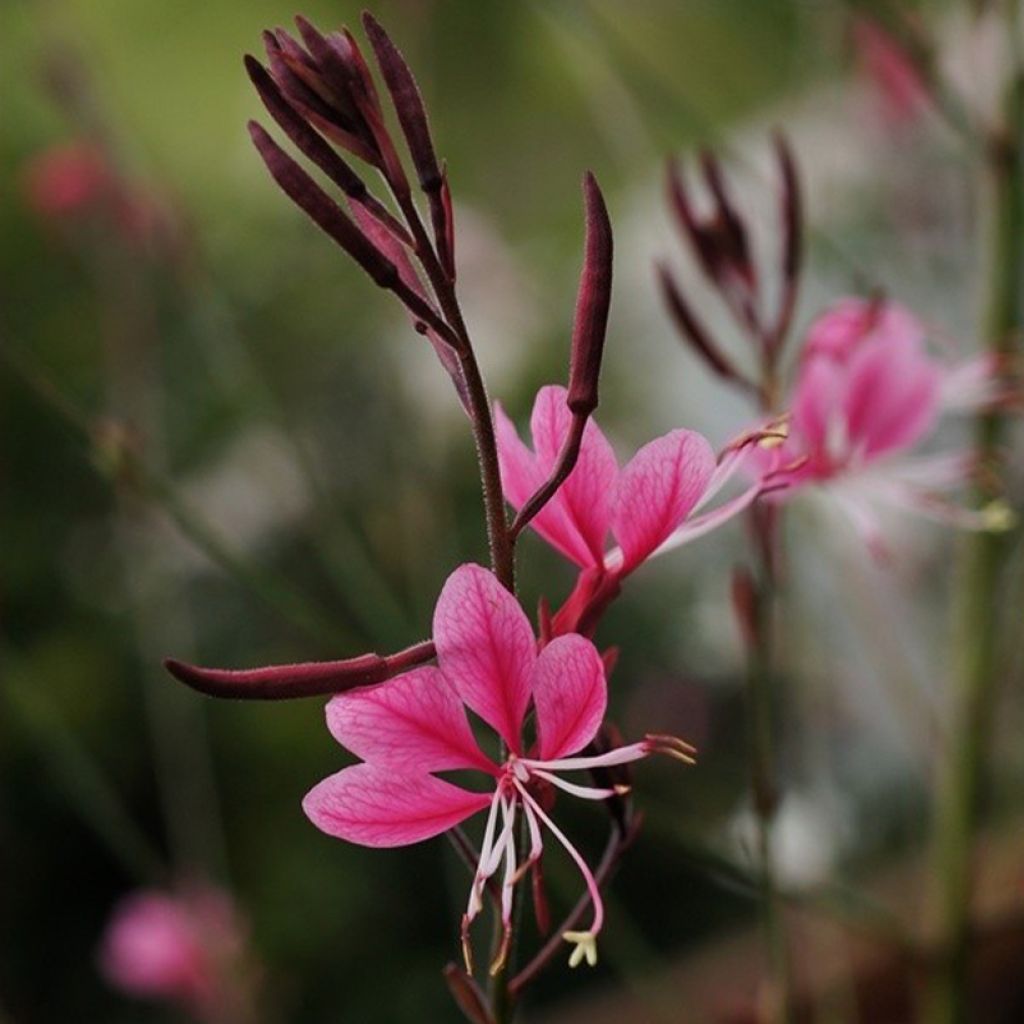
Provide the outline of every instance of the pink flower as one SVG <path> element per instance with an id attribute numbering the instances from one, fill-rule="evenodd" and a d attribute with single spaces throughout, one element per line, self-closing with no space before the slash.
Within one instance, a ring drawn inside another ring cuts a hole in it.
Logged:
<path id="1" fill-rule="evenodd" d="M 241 930 L 228 896 L 209 888 L 196 888 L 177 895 L 155 890 L 139 890 L 124 898 L 115 909 L 103 938 L 99 956 L 100 969 L 110 984 L 128 994 L 180 1003 L 202 1018 L 213 1017 L 229 998 L 226 972 L 240 954 L 242 945 Z"/>
<path id="2" fill-rule="evenodd" d="M 824 485 L 859 531 L 876 548 L 880 541 L 874 510 L 877 501 L 902 506 L 966 526 L 993 526 L 1000 513 L 998 508 L 979 516 L 941 500 L 941 494 L 967 481 L 972 469 L 972 457 L 964 451 L 909 459 L 904 454 L 933 432 L 944 408 L 975 409 L 998 399 L 998 380 L 990 357 L 979 358 L 952 370 L 945 369 L 926 352 L 924 327 L 910 311 L 896 303 L 846 298 L 827 310 L 810 328 L 791 400 L 790 437 L 769 457 L 777 480 L 788 485 L 786 495 L 809 485 Z"/>
<path id="3" fill-rule="evenodd" d="M 877 22 L 865 17 L 858 17 L 853 24 L 853 42 L 864 74 L 876 91 L 880 118 L 890 127 L 897 128 L 915 120 L 927 107 L 929 102 L 928 89 L 918 69 L 904 47 Z"/>
<path id="4" fill-rule="evenodd" d="M 750 504 L 760 491 L 756 485 L 715 510 L 699 514 L 731 478 L 740 464 L 742 446 L 731 449 L 719 464 L 707 439 L 693 431 L 677 429 L 644 445 L 621 470 L 611 445 L 592 419 L 584 431 L 579 458 L 571 474 L 552 499 L 531 522 L 531 527 L 556 549 L 582 569 L 604 569 L 621 580 L 650 557 L 702 536 Z M 536 395 L 531 420 L 533 452 L 520 440 L 513 424 L 498 404 L 495 409 L 499 455 L 506 498 L 518 510 L 553 470 L 572 420 L 563 387 L 545 386 Z M 619 546 L 607 550 L 608 534 L 613 535 Z"/>
<path id="5" fill-rule="evenodd" d="M 115 186 L 113 174 L 103 154 L 98 148 L 83 142 L 71 142 L 48 148 L 31 159 L 25 168 L 24 179 L 27 200 L 35 212 L 44 218 L 57 220 L 97 207 L 110 197 Z"/>
<path id="6" fill-rule="evenodd" d="M 563 933 L 574 948 L 569 964 L 596 961 L 596 938 L 604 922 L 602 902 L 591 868 L 538 800 L 538 788 L 554 787 L 581 798 L 599 800 L 613 796 L 618 790 L 581 785 L 561 778 L 561 773 L 625 764 L 659 751 L 689 761 L 692 748 L 676 739 L 654 736 L 597 756 L 576 756 L 594 739 L 606 710 L 606 680 L 601 658 L 593 644 L 577 634 L 558 637 L 540 651 L 528 619 L 514 597 L 484 568 L 469 563 L 453 571 L 439 596 L 433 620 L 438 666 L 418 668 L 381 684 L 340 693 L 327 704 L 327 724 L 335 738 L 364 761 L 323 780 L 308 793 L 302 806 L 313 823 L 330 835 L 371 847 L 403 846 L 436 836 L 484 809 L 488 812 L 481 851 L 463 922 L 463 944 L 468 958 L 468 927 L 481 910 L 484 885 L 504 865 L 500 890 L 501 913 L 508 937 L 514 885 L 541 856 L 545 829 L 565 848 L 581 872 L 593 904 L 593 920 L 587 931 Z M 467 707 L 495 730 L 506 752 L 496 761 L 478 746 L 466 714 Z M 485 774 L 492 787 L 486 792 L 470 791 L 438 777 L 439 772 L 468 769 Z M 530 852 L 524 863 L 517 863 L 516 824 L 521 814 L 530 835 Z M 525 716 L 532 703 L 536 716 L 536 743 L 528 750 L 522 736 Z M 502 953 L 491 969 L 501 969 Z"/>

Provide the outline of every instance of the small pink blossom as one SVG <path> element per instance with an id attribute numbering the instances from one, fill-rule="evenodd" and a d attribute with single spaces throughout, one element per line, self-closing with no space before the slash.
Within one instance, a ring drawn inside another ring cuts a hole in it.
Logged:
<path id="1" fill-rule="evenodd" d="M 606 678 L 601 656 L 590 641 L 576 634 L 557 637 L 540 650 L 531 625 L 515 598 L 484 568 L 469 563 L 454 570 L 441 591 L 433 618 L 438 667 L 421 667 L 380 684 L 340 693 L 327 704 L 327 725 L 335 739 L 364 760 L 318 783 L 307 795 L 302 806 L 314 825 L 333 836 L 371 847 L 400 847 L 436 836 L 481 811 L 488 810 L 480 856 L 463 921 L 463 945 L 468 960 L 468 928 L 482 909 L 484 886 L 501 868 L 500 906 L 506 937 L 510 936 L 512 896 L 515 885 L 541 857 L 545 830 L 563 846 L 580 870 L 592 901 L 593 921 L 587 930 L 563 934 L 574 947 L 570 964 L 596 961 L 596 938 L 603 923 L 603 905 L 594 876 L 583 857 L 551 817 L 540 792 L 550 786 L 584 799 L 603 800 L 621 789 L 588 787 L 562 778 L 562 773 L 626 764 L 658 751 L 689 761 L 693 749 L 679 740 L 656 736 L 594 756 L 578 755 L 595 738 L 606 709 Z M 507 752 L 497 761 L 479 747 L 466 714 L 467 708 L 494 729 Z M 438 777 L 437 773 L 464 768 L 484 774 L 491 784 L 487 791 L 472 791 Z M 516 824 L 521 815 L 530 836 L 530 852 L 523 863 L 517 861 Z M 523 738 L 524 721 L 531 704 L 536 717 L 536 742 L 528 747 Z M 500 954 L 491 970 L 500 969 L 504 954 Z"/>
<path id="2" fill-rule="evenodd" d="M 228 974 L 237 967 L 243 945 L 242 930 L 230 900 L 224 893 L 204 886 L 176 894 L 155 890 L 139 890 L 127 896 L 116 906 L 103 938 L 99 955 L 100 970 L 111 985 L 130 995 L 168 1001 L 184 1006 L 201 1019 L 225 1019 L 228 1007 L 238 999 Z"/>
<path id="3" fill-rule="evenodd" d="M 551 545 L 582 570 L 573 594 L 551 622 L 552 633 L 579 632 L 590 636 L 599 616 L 618 593 L 622 581 L 648 559 L 705 535 L 749 506 L 763 490 L 767 481 L 759 479 L 737 496 L 711 510 L 704 511 L 744 463 L 749 450 L 763 432 L 754 432 L 730 447 L 718 460 L 706 438 L 691 430 L 677 429 L 644 445 L 621 469 L 610 443 L 592 418 L 583 433 L 579 457 L 569 477 L 529 525 Z M 572 422 L 564 388 L 546 385 L 536 395 L 531 420 L 533 451 L 524 444 L 500 404 L 495 406 L 496 429 L 505 498 L 519 510 L 553 470 Z M 618 544 L 609 548 L 611 536 Z"/>
<path id="4" fill-rule="evenodd" d="M 967 451 L 908 458 L 906 454 L 934 431 L 944 408 L 975 409 L 998 399 L 999 387 L 991 358 L 983 357 L 948 371 L 926 351 L 924 326 L 910 311 L 896 303 L 849 298 L 839 301 L 816 320 L 809 331 L 791 400 L 790 432 L 785 444 L 760 458 L 763 470 L 769 461 L 776 480 L 786 486 L 787 497 L 810 485 L 824 486 L 873 547 L 881 544 L 874 508 L 878 502 L 902 506 L 965 526 L 993 526 L 999 510 L 979 516 L 949 504 L 941 495 L 968 481 L 974 461 Z"/>
<path id="5" fill-rule="evenodd" d="M 749 505 L 759 493 L 756 485 L 715 510 L 699 514 L 735 473 L 742 458 L 739 449 L 731 449 L 719 463 L 707 439 L 692 430 L 677 429 L 644 445 L 621 470 L 610 444 L 593 419 L 589 421 L 583 435 L 579 458 L 571 474 L 553 498 L 532 521 L 530 526 L 556 549 L 582 569 L 604 569 L 622 579 L 650 557 L 703 535 Z M 553 470 L 571 422 L 564 388 L 546 385 L 536 395 L 531 421 L 533 452 L 520 440 L 513 424 L 498 404 L 495 408 L 499 455 L 506 498 L 518 510 Z M 609 534 L 619 545 L 608 549 Z"/>

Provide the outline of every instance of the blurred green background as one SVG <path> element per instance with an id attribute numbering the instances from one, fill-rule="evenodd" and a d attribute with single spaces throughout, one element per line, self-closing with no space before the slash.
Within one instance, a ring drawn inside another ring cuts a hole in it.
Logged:
<path id="1" fill-rule="evenodd" d="M 443 842 L 379 853 L 327 840 L 301 816 L 301 795 L 346 760 L 323 726 L 321 701 L 222 705 L 176 687 L 159 666 L 165 654 L 210 664 L 245 665 L 391 650 L 424 637 L 439 585 L 458 562 L 486 559 L 472 444 L 444 375 L 401 314 L 275 190 L 247 140 L 245 119 L 262 115 L 240 65 L 264 27 L 290 23 L 293 0 L 6 0 L 0 7 L 0 334 L 16 359 L 0 365 L 0 878 L 0 1018 L 25 1024 L 164 1020 L 164 1011 L 111 992 L 96 973 L 95 950 L 113 902 L 131 888 L 190 873 L 227 884 L 250 922 L 252 949 L 264 967 L 265 1020 L 387 1022 L 455 1019 L 438 970 L 454 957 L 466 873 Z M 674 426 L 698 427 L 723 444 L 750 415 L 681 348 L 661 310 L 650 269 L 656 256 L 683 257 L 662 209 L 663 158 L 703 142 L 725 147 L 756 216 L 768 224 L 774 186 L 768 155 L 771 127 L 790 127 L 807 184 L 812 230 L 800 324 L 829 298 L 881 281 L 971 348 L 975 217 L 969 164 L 937 123 L 887 134 L 871 116 L 872 95 L 851 69 L 847 4 L 798 0 L 382 1 L 372 6 L 415 68 L 455 193 L 462 294 L 492 393 L 522 423 L 538 385 L 563 380 L 582 234 L 579 177 L 590 167 L 604 184 L 617 234 L 617 280 L 600 419 L 621 453 Z M 613 686 L 613 714 L 628 736 L 651 728 L 692 738 L 704 753 L 698 770 L 643 766 L 636 791 L 650 823 L 612 890 L 605 956 L 592 977 L 553 968 L 528 1004 L 536 1020 L 603 986 L 640 988 L 689 951 L 753 920 L 755 905 L 741 879 L 746 825 L 739 648 L 728 606 L 728 570 L 744 548 L 736 526 L 643 572 L 607 620 L 598 639 L 623 647 Z M 797 514 L 793 550 L 793 614 L 804 623 L 790 650 L 785 778 L 792 792 L 792 884 L 817 885 L 920 848 L 925 833 L 951 538 L 936 529 L 906 535 L 907 561 L 886 575 Z M 25 184 L 31 161 L 54 145 L 84 138 L 107 146 L 124 178 L 161 212 L 146 241 L 128 239 L 101 216 L 50 221 L 29 209 Z M 564 597 L 571 571 L 530 536 L 521 551 L 524 603 Z M 1020 809 L 1024 783 L 1014 707 L 1007 713 L 996 804 L 1009 816 Z M 324 29 L 357 22 L 359 6 L 339 0 L 309 0 L 301 10 Z M 569 821 L 596 857 L 602 821 L 587 808 Z M 121 464 L 121 443 L 136 449 L 153 475 L 142 483 Z M 572 874 L 551 870 L 555 907 L 575 901 Z"/>

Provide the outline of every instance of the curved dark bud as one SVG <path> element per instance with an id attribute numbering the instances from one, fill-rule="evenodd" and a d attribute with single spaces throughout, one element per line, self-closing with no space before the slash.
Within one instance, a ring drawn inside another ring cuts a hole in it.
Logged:
<path id="1" fill-rule="evenodd" d="M 725 379 L 747 385 L 728 357 L 719 348 L 689 306 L 667 266 L 660 262 L 655 265 L 660 289 L 666 306 L 680 334 L 694 349 L 714 372 Z"/>
<path id="2" fill-rule="evenodd" d="M 604 198 L 593 174 L 588 171 L 583 180 L 586 223 L 585 252 L 575 311 L 567 403 L 574 415 L 589 415 L 598 405 L 598 386 L 611 298 L 613 255 L 612 229 Z"/>
<path id="3" fill-rule="evenodd" d="M 316 164 L 348 197 L 359 198 L 366 194 L 366 186 L 360 177 L 304 119 L 298 115 L 264 67 L 250 55 L 246 55 L 244 61 L 247 72 L 265 107 L 275 121 L 304 155 Z"/>
<path id="4" fill-rule="evenodd" d="M 443 970 L 445 980 L 454 1001 L 470 1024 L 494 1024 L 494 1019 L 488 1010 L 485 996 L 475 981 L 464 970 L 454 963 L 448 963 Z"/>
<path id="5" fill-rule="evenodd" d="M 237 670 L 198 667 L 168 657 L 163 663 L 169 673 L 181 682 L 206 695 L 225 699 L 276 700 L 292 699 L 337 693 L 357 687 L 378 683 L 434 658 L 437 652 L 432 641 L 426 641 L 389 656 L 382 656 L 372 653 L 349 659 L 323 662 L 311 662 Z"/>
<path id="6" fill-rule="evenodd" d="M 779 346 L 784 340 L 793 318 L 803 256 L 803 202 L 798 171 L 792 149 L 783 132 L 777 131 L 774 138 L 781 179 L 780 212 L 783 234 L 782 271 L 782 296 L 774 333 L 774 346 Z"/>
<path id="7" fill-rule="evenodd" d="M 459 344 L 451 330 L 430 305 L 403 281 L 398 269 L 310 176 L 306 171 L 281 148 L 257 122 L 250 121 L 248 127 L 253 142 L 272 176 L 284 192 L 367 273 L 378 286 L 391 291 L 399 298 L 414 317 L 423 321 L 450 344 Z"/>
<path id="8" fill-rule="evenodd" d="M 439 192 L 442 176 L 431 137 L 426 112 L 420 92 L 414 77 L 404 58 L 382 26 L 368 11 L 364 11 L 362 17 L 363 26 L 390 95 L 422 189 L 429 194 Z"/>
<path id="9" fill-rule="evenodd" d="M 393 263 L 385 258 L 366 238 L 340 208 L 291 157 L 286 154 L 257 122 L 250 121 L 248 127 L 251 138 L 272 176 L 281 188 L 314 222 L 349 254 L 381 288 L 392 289 L 399 274 Z"/>

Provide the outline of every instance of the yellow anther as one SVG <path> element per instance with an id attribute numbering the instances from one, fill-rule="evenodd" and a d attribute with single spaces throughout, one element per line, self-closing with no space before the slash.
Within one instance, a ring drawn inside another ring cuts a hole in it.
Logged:
<path id="1" fill-rule="evenodd" d="M 569 966 L 575 969 L 585 958 L 588 966 L 596 966 L 597 959 L 596 935 L 590 932 L 565 931 L 562 936 L 564 940 L 575 945 L 569 960 Z"/>
<path id="2" fill-rule="evenodd" d="M 994 500 L 984 507 L 981 512 L 982 521 L 985 529 L 990 532 L 1005 532 L 1015 527 L 1017 523 L 1017 516 L 1007 502 L 1002 500 Z"/>

